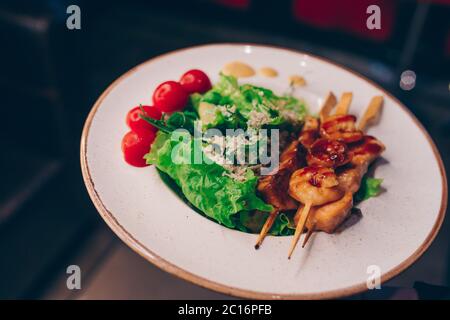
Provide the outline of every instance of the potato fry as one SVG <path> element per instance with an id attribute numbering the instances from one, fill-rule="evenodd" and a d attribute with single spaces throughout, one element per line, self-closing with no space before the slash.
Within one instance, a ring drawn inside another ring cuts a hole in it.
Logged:
<path id="1" fill-rule="evenodd" d="M 352 101 L 353 95 L 351 92 L 344 92 L 341 96 L 341 98 L 336 108 L 336 115 L 344 115 L 348 113 L 349 108 Z"/>
<path id="2" fill-rule="evenodd" d="M 383 96 L 374 96 L 371 100 L 361 120 L 360 121 L 358 128 L 359 130 L 363 130 L 370 124 L 376 122 L 379 116 L 384 100 Z"/>
<path id="3" fill-rule="evenodd" d="M 331 92 L 329 92 L 321 108 L 320 113 L 320 119 L 322 123 L 330 114 L 332 110 L 336 105 L 337 101 L 336 96 Z"/>

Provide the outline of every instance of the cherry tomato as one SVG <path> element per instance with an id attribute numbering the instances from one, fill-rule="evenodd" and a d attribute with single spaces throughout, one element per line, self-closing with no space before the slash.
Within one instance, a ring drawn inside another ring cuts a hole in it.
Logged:
<path id="1" fill-rule="evenodd" d="M 211 83 L 208 77 L 202 70 L 192 69 L 183 74 L 180 80 L 181 85 L 189 94 L 194 93 L 203 93 L 211 89 Z"/>
<path id="2" fill-rule="evenodd" d="M 162 112 L 171 113 L 169 112 L 179 111 L 183 109 L 187 103 L 188 99 L 188 94 L 178 82 L 172 81 L 166 81 L 157 87 L 153 94 L 153 100 L 154 106 L 158 108 Z"/>
<path id="3" fill-rule="evenodd" d="M 129 164 L 133 166 L 139 167 L 143 167 L 147 166 L 145 159 L 142 159 L 144 155 L 149 152 L 151 144 L 152 144 L 155 138 L 155 132 L 148 130 L 143 130 L 138 132 L 132 131 L 128 132 L 122 139 L 122 149 L 124 156 L 125 161 Z"/>
<path id="4" fill-rule="evenodd" d="M 140 117 L 140 114 L 142 114 L 142 109 L 138 106 L 129 111 L 126 117 L 126 122 L 130 129 L 134 131 L 147 130 L 155 132 L 159 130 L 153 126 L 149 123 Z M 146 116 L 158 120 L 160 120 L 162 116 L 161 112 L 155 107 L 147 106 L 141 106 L 144 110 Z"/>

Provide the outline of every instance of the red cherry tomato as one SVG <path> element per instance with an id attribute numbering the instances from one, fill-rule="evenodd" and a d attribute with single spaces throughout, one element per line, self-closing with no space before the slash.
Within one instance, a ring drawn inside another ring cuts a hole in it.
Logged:
<path id="1" fill-rule="evenodd" d="M 203 93 L 211 89 L 211 83 L 208 77 L 202 70 L 192 69 L 183 74 L 180 80 L 181 85 L 189 94 L 194 93 Z"/>
<path id="2" fill-rule="evenodd" d="M 188 94 L 178 82 L 172 81 L 166 81 L 157 87 L 153 94 L 153 100 L 154 106 L 158 108 L 162 112 L 171 113 L 169 112 L 179 111 L 183 109 L 187 103 L 188 99 Z"/>
<path id="3" fill-rule="evenodd" d="M 142 109 L 138 106 L 129 111 L 126 117 L 126 122 L 130 129 L 134 131 L 147 130 L 155 132 L 159 130 L 153 126 L 149 123 L 140 117 L 140 114 L 142 114 Z M 160 120 L 162 116 L 161 112 L 157 108 L 149 106 L 141 106 L 144 110 L 146 116 L 158 120 Z"/>
<path id="4" fill-rule="evenodd" d="M 149 152 L 151 144 L 152 144 L 155 138 L 155 132 L 147 130 L 145 131 L 143 130 L 138 132 L 132 131 L 128 132 L 122 139 L 122 149 L 124 156 L 125 161 L 129 164 L 133 166 L 139 167 L 143 167 L 147 166 L 145 159 L 142 159 L 144 155 Z"/>

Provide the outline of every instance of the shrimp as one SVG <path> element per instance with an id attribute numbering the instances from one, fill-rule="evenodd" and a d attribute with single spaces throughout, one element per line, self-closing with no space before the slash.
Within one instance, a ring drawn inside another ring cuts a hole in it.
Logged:
<path id="1" fill-rule="evenodd" d="M 307 158 L 307 162 L 309 166 L 317 165 L 331 168 L 335 168 L 346 164 L 351 161 L 347 146 L 345 143 L 335 140 L 330 140 L 325 138 L 321 138 L 314 142 L 311 147 L 308 151 Z"/>
<path id="2" fill-rule="evenodd" d="M 325 205 L 311 208 L 311 213 L 306 223 L 306 228 L 308 229 L 308 233 L 313 230 L 320 230 L 329 233 L 333 233 L 338 226 L 347 218 L 353 205 L 353 192 L 346 192 L 342 198 L 336 201 L 329 203 Z M 294 217 L 294 221 L 298 221 L 299 217 Z M 307 241 L 306 237 L 304 245 Z"/>
<path id="3" fill-rule="evenodd" d="M 318 206 L 338 200 L 344 195 L 344 191 L 339 186 L 339 182 L 335 174 L 333 169 L 319 166 L 310 166 L 298 170 L 293 173 L 289 185 L 289 194 L 295 199 L 304 204 L 304 206 L 299 206 L 296 216 L 300 214 L 300 218 L 296 228 L 294 236 L 288 256 L 290 258 L 301 235 L 302 234 L 312 206 Z"/>
<path id="4" fill-rule="evenodd" d="M 304 165 L 303 161 L 305 150 L 298 140 L 293 140 L 283 152 L 280 157 L 280 163 L 278 168 L 272 174 L 259 178 L 257 189 L 263 196 L 266 202 L 270 203 L 274 208 L 263 226 L 256 243 L 255 248 L 258 249 L 267 234 L 275 221 L 278 214 L 281 210 L 292 210 L 298 208 L 298 204 L 286 191 L 289 187 L 289 182 L 292 174 L 299 166 Z"/>
<path id="5" fill-rule="evenodd" d="M 380 156 L 385 149 L 385 145 L 375 138 L 370 136 L 365 136 L 363 139 L 349 146 L 349 151 L 352 155 L 351 161 L 347 166 L 336 169 L 336 172 L 339 188 L 345 191 L 345 195 L 340 199 L 334 202 L 328 203 L 322 206 L 312 208 L 311 212 L 306 224 L 309 234 L 315 230 L 332 233 L 348 216 L 353 204 L 352 198 L 354 193 L 356 193 L 360 187 L 361 181 L 363 177 L 366 173 L 369 165 Z M 309 236 L 307 236 L 302 246 L 304 246 Z M 300 217 L 295 217 L 295 220 L 300 220 Z"/>
<path id="6" fill-rule="evenodd" d="M 323 137 L 334 140 L 338 140 L 346 143 L 350 143 L 355 142 L 363 138 L 364 134 L 362 131 L 356 128 L 356 118 L 354 115 L 344 114 L 329 116 L 321 125 L 320 132 Z"/>
<path id="7" fill-rule="evenodd" d="M 342 197 L 343 193 L 338 186 L 339 182 L 333 170 L 330 168 L 318 166 L 310 166 L 297 170 L 292 175 L 289 184 L 289 193 L 291 197 L 304 204 L 309 203 L 314 206 L 323 204 L 334 201 Z"/>

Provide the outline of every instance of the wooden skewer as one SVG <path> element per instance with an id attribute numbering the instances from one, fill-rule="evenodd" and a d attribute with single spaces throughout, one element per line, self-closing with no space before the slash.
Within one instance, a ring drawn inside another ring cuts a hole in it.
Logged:
<path id="1" fill-rule="evenodd" d="M 296 228 L 294 236 L 288 255 L 288 259 L 290 259 L 293 252 L 304 229 L 312 204 L 313 203 L 307 202 L 309 203 L 306 203 L 302 210 L 301 216 Z"/>
<path id="2" fill-rule="evenodd" d="M 349 108 L 352 101 L 353 95 L 351 92 L 344 92 L 341 96 L 341 98 L 339 102 L 336 107 L 336 115 L 344 115 L 348 113 Z"/>
<path id="3" fill-rule="evenodd" d="M 270 230 L 273 224 L 274 223 L 279 211 L 277 208 L 276 210 L 272 211 L 266 221 L 261 230 L 256 243 L 254 248 L 258 250 L 267 234 Z"/>
<path id="4" fill-rule="evenodd" d="M 314 225 L 312 225 L 308 230 L 308 231 L 306 235 L 302 244 L 302 248 L 304 248 L 311 236 L 314 232 Z"/>
<path id="5" fill-rule="evenodd" d="M 332 110 L 335 106 L 337 102 L 335 95 L 331 92 L 329 92 L 321 108 L 320 113 L 319 112 L 321 122 L 323 122 L 330 114 Z"/>
<path id="6" fill-rule="evenodd" d="M 361 120 L 360 121 L 358 128 L 360 130 L 364 130 L 367 126 L 369 124 L 375 121 L 378 117 L 382 107 L 384 101 L 383 96 L 376 96 L 371 99 L 371 100 Z"/>
<path id="7" fill-rule="evenodd" d="M 363 131 L 366 126 L 374 121 L 378 118 L 384 100 L 382 96 L 373 97 L 360 122 L 358 129 Z M 290 259 L 295 248 L 303 231 L 311 209 L 312 203 L 306 203 L 304 207 L 298 209 L 302 211 L 300 216 L 289 252 L 288 259 Z M 346 92 L 342 94 L 340 102 L 339 103 L 336 108 L 336 114 L 339 115 L 347 114 L 352 100 L 352 92 Z M 327 116 L 328 117 L 336 103 L 336 99 L 331 91 L 328 95 L 320 112 L 320 118 L 322 122 Z M 301 247 L 306 245 L 314 231 L 314 224 L 308 230 Z"/>

